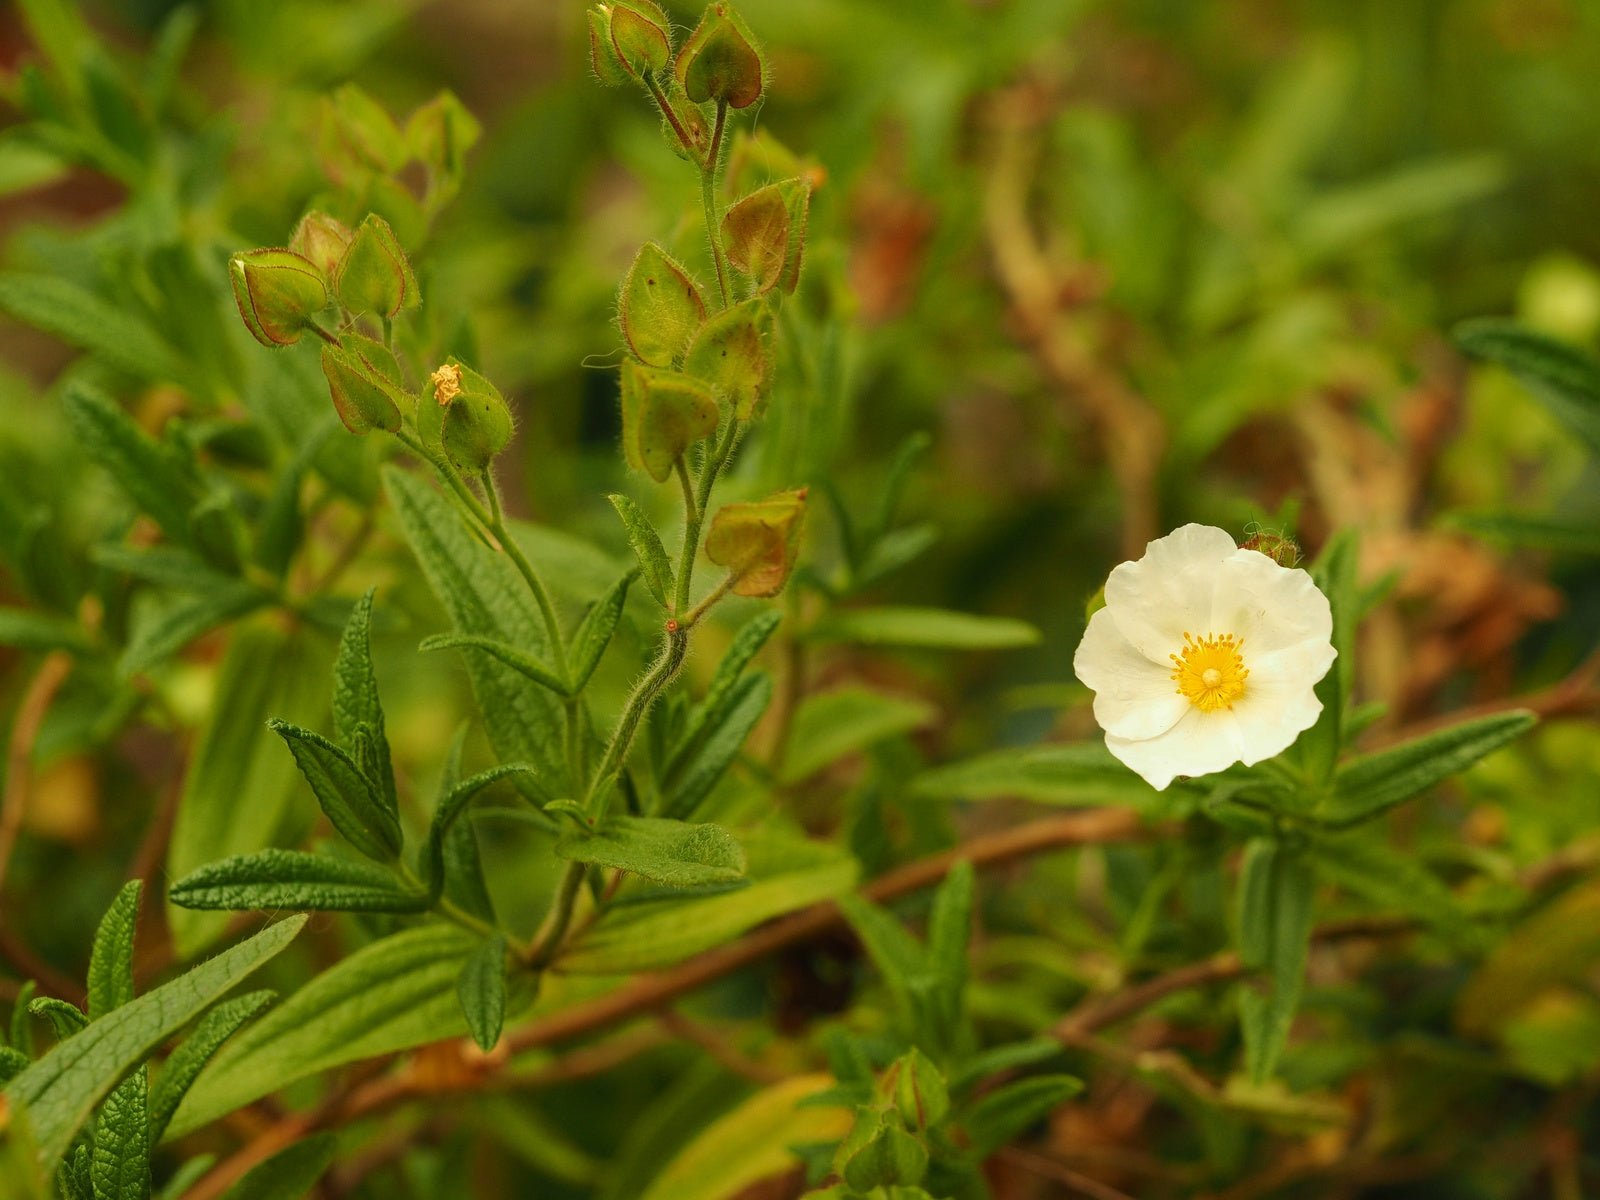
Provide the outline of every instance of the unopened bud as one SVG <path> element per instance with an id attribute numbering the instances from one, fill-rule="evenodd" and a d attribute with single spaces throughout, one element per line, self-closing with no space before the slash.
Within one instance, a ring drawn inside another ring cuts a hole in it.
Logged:
<path id="1" fill-rule="evenodd" d="M 675 75 L 683 85 L 690 100 L 699 103 L 715 100 L 737 110 L 745 108 L 759 100 L 764 90 L 764 66 L 747 26 L 728 4 L 717 2 L 707 6 L 697 27 L 680 50 L 675 63 Z"/>
<path id="2" fill-rule="evenodd" d="M 410 402 L 399 382 L 398 368 L 393 356 L 382 344 L 357 334 L 344 337 L 340 346 L 325 345 L 320 359 L 334 405 L 342 422 L 352 433 L 363 434 L 376 427 L 394 433 L 401 427 L 401 406 Z"/>
<path id="3" fill-rule="evenodd" d="M 261 249 L 236 254 L 230 259 L 229 272 L 236 303 L 244 323 L 257 340 L 270 347 L 288 346 L 298 342 L 312 315 L 328 305 L 328 295 L 314 262 L 288 249 Z"/>
<path id="4" fill-rule="evenodd" d="M 939 1123 L 949 1111 L 949 1097 L 946 1083 L 938 1068 L 919 1050 L 914 1048 L 890 1066 L 880 1082 L 880 1093 L 893 1104 L 908 1128 L 923 1130 Z"/>
<path id="5" fill-rule="evenodd" d="M 772 314 L 766 302 L 757 296 L 709 319 L 696 335 L 684 357 L 684 372 L 711 385 L 720 402 L 728 404 L 739 419 L 748 420 L 758 415 L 764 406 L 774 373 L 774 357 L 771 346 Z"/>
<path id="6" fill-rule="evenodd" d="M 622 367 L 622 435 L 625 459 L 632 468 L 645 470 L 656 482 L 664 482 L 672 472 L 675 464 L 693 442 L 715 435 L 720 416 L 714 396 L 704 383 L 679 373 L 645 367 L 627 360 Z"/>
<path id="7" fill-rule="evenodd" d="M 665 70 L 671 59 L 670 22 L 659 6 L 649 0 L 615 0 L 609 6 L 611 43 L 616 62 L 629 77 L 642 80 L 646 74 Z"/>
<path id="8" fill-rule="evenodd" d="M 885 1122 L 871 1139 L 844 1163 L 841 1173 L 844 1182 L 858 1192 L 872 1192 L 880 1188 L 918 1185 L 926 1174 L 929 1156 L 926 1148 L 919 1140 L 894 1124 Z"/>
<path id="9" fill-rule="evenodd" d="M 642 246 L 622 285 L 618 305 L 619 324 L 630 349 L 646 365 L 670 367 L 683 353 L 687 343 L 705 320 L 706 306 L 699 288 L 686 270 L 653 241 Z"/>
<path id="10" fill-rule="evenodd" d="M 359 86 L 346 83 L 324 99 L 323 156 L 336 178 L 343 178 L 351 167 L 388 174 L 400 169 L 408 156 L 405 139 L 394 120 L 383 107 Z"/>
<path id="11" fill-rule="evenodd" d="M 794 566 L 803 520 L 806 496 L 803 490 L 778 493 L 761 501 L 729 504 L 717 511 L 706 539 L 706 555 L 713 563 L 725 567 L 735 579 L 732 589 L 735 594 L 752 597 L 771 597 L 782 590 Z"/>
<path id="12" fill-rule="evenodd" d="M 464 170 L 466 154 L 481 136 L 482 126 L 452 92 L 444 90 L 414 111 L 407 122 L 405 137 L 411 154 L 428 168 L 434 178 L 452 182 L 458 181 Z"/>
<path id="13" fill-rule="evenodd" d="M 809 183 L 797 177 L 761 187 L 730 206 L 723 219 L 722 231 L 730 263 L 753 280 L 759 294 L 777 287 L 791 294 L 798 284 L 803 260 L 811 189 Z"/>
<path id="14" fill-rule="evenodd" d="M 338 266 L 349 246 L 354 234 L 348 227 L 327 213 L 313 210 L 302 217 L 290 239 L 289 249 L 309 260 L 317 269 L 326 283 L 334 278 Z"/>
<path id="15" fill-rule="evenodd" d="M 368 214 L 356 231 L 337 269 L 336 290 L 340 303 L 355 312 L 373 312 L 392 319 L 404 308 L 411 308 L 420 303 L 420 293 L 408 259 L 388 223 L 376 214 Z"/>
<path id="16" fill-rule="evenodd" d="M 510 442 L 515 430 L 509 408 L 499 390 L 485 377 L 452 357 L 431 375 L 432 400 L 425 393 L 417 407 L 417 426 L 424 443 L 435 450 L 442 450 L 459 469 L 471 473 L 483 471 Z"/>
<path id="17" fill-rule="evenodd" d="M 1241 544 L 1240 549 L 1253 550 L 1265 555 L 1279 565 L 1288 568 L 1294 568 L 1301 560 L 1301 550 L 1293 539 L 1283 534 L 1268 532 L 1259 532 L 1254 534 Z"/>

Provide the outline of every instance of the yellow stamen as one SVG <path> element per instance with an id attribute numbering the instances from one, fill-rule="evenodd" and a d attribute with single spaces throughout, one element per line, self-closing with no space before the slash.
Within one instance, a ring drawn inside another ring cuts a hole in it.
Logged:
<path id="1" fill-rule="evenodd" d="M 453 364 L 446 364 L 439 367 L 429 378 L 434 387 L 436 400 L 441 407 L 448 405 L 461 392 L 461 375 L 460 368 Z"/>
<path id="2" fill-rule="evenodd" d="M 1245 683 L 1250 673 L 1239 652 L 1244 642 L 1231 634 L 1209 634 L 1198 640 L 1185 631 L 1182 653 L 1169 655 L 1175 665 L 1171 675 L 1179 693 L 1205 713 L 1231 707 L 1245 693 Z"/>

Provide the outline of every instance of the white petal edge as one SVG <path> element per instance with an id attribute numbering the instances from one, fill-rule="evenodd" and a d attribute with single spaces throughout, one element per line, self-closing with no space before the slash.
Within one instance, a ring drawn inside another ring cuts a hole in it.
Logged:
<path id="1" fill-rule="evenodd" d="M 1246 665 L 1253 668 L 1252 659 L 1306 643 L 1330 644 L 1332 623 L 1330 603 L 1305 570 L 1285 568 L 1254 550 L 1235 550 L 1217 568 L 1208 632 L 1231 633 L 1243 640 Z"/>
<path id="2" fill-rule="evenodd" d="M 1216 574 L 1222 563 L 1238 550 L 1232 536 L 1222 529 L 1190 523 L 1148 544 L 1143 558 L 1121 564 L 1110 573 L 1105 587 L 1106 607 L 1120 630 L 1142 655 L 1161 666 L 1169 663 L 1169 655 L 1181 649 L 1185 631 L 1201 636 L 1210 631 Z"/>
<path id="3" fill-rule="evenodd" d="M 1239 760 L 1234 714 L 1226 709 L 1208 714 L 1191 705 L 1188 712 L 1169 731 L 1150 739 L 1128 739 L 1107 733 L 1105 741 L 1109 752 L 1137 773 L 1158 791 L 1165 790 L 1177 776 L 1197 776 L 1218 772 Z"/>
<path id="4" fill-rule="evenodd" d="M 1170 663 L 1161 667 L 1143 655 L 1123 635 L 1107 608 L 1093 614 L 1074 656 L 1073 667 L 1078 680 L 1095 692 L 1093 712 L 1103 730 L 1127 739 L 1153 738 L 1171 728 L 1191 705 L 1178 691 L 1170 676 Z"/>

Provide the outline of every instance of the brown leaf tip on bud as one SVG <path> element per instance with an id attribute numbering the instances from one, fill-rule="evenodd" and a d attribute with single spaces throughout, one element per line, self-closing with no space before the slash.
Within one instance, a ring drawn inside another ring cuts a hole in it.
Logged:
<path id="1" fill-rule="evenodd" d="M 731 588 L 735 594 L 750 597 L 771 597 L 781 592 L 795 564 L 806 501 L 799 491 L 785 491 L 756 502 L 727 504 L 715 514 L 705 545 L 707 557 L 715 564 L 726 567 L 734 578 Z"/>
<path id="2" fill-rule="evenodd" d="M 275 348 L 296 344 L 316 312 L 327 306 L 328 293 L 315 264 L 305 257 L 288 249 L 270 248 L 237 253 L 229 261 L 230 282 L 241 318 L 253 336 L 264 345 Z"/>
<path id="3" fill-rule="evenodd" d="M 448 405 L 461 391 L 462 376 L 460 367 L 452 363 L 446 363 L 437 368 L 430 376 L 429 382 L 433 387 L 436 400 L 441 407 Z"/>
<path id="4" fill-rule="evenodd" d="M 1263 554 L 1282 567 L 1294 568 L 1301 560 L 1302 555 L 1299 546 L 1293 539 L 1282 533 L 1258 530 L 1250 535 L 1240 546 L 1241 549 L 1253 550 Z"/>

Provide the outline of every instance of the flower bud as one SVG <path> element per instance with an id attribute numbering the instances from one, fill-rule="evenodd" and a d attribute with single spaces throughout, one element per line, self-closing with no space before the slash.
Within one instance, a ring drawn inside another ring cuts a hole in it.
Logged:
<path id="1" fill-rule="evenodd" d="M 701 103 L 714 100 L 735 109 L 743 109 L 757 102 L 764 90 L 764 67 L 748 28 L 728 4 L 718 2 L 707 6 L 697 27 L 680 50 L 675 63 L 675 74 L 692 102 Z"/>
<path id="2" fill-rule="evenodd" d="M 317 269 L 325 283 L 332 280 L 354 236 L 353 231 L 329 214 L 314 210 L 302 217 L 290 239 L 289 249 L 309 260 Z"/>
<path id="3" fill-rule="evenodd" d="M 333 402 L 342 422 L 352 433 L 363 434 L 376 427 L 395 433 L 401 426 L 401 403 L 409 404 L 409 399 L 399 384 L 398 368 L 393 356 L 382 344 L 358 335 L 347 335 L 339 346 L 328 345 L 322 350 L 321 362 Z"/>
<path id="4" fill-rule="evenodd" d="M 609 5 L 610 13 L 610 39 L 615 60 L 628 77 L 642 80 L 647 72 L 659 72 L 665 69 L 671 60 L 670 22 L 661 8 L 650 0 L 615 0 Z"/>
<path id="5" fill-rule="evenodd" d="M 430 376 L 434 403 L 429 403 L 426 393 L 417 405 L 417 427 L 424 444 L 437 451 L 441 450 L 462 471 L 473 473 L 485 470 L 496 455 L 508 445 L 515 431 L 509 409 L 500 391 L 481 374 L 465 366 L 452 356 Z"/>
<path id="6" fill-rule="evenodd" d="M 420 303 L 420 294 L 408 259 L 389 225 L 382 217 L 369 213 L 356 231 L 337 269 L 336 290 L 340 303 L 355 312 L 373 312 L 389 318 Z"/>
<path id="7" fill-rule="evenodd" d="M 893 1104 L 909 1129 L 924 1130 L 940 1122 L 949 1111 L 949 1096 L 945 1081 L 938 1069 L 921 1051 L 914 1048 L 890 1066 L 880 1082 L 879 1092 Z"/>
<path id="8" fill-rule="evenodd" d="M 871 1192 L 880 1188 L 918 1185 L 925 1176 L 928 1164 L 928 1150 L 918 1139 L 892 1123 L 885 1122 L 870 1140 L 844 1163 L 841 1172 L 844 1182 L 858 1192 Z"/>
<path id="9" fill-rule="evenodd" d="M 406 125 L 405 137 L 411 154 L 427 168 L 433 180 L 455 186 L 464 172 L 466 154 L 481 136 L 481 124 L 452 92 L 444 90 L 412 113 Z"/>
<path id="10" fill-rule="evenodd" d="M 1288 568 L 1294 568 L 1301 560 L 1301 550 L 1292 538 L 1280 533 L 1262 531 L 1254 534 L 1240 545 L 1241 549 L 1254 550 L 1265 555 L 1280 566 Z"/>
<path id="11" fill-rule="evenodd" d="M 771 346 L 772 314 L 765 301 L 757 296 L 707 320 L 692 340 L 684 358 L 684 372 L 710 384 L 719 401 L 728 404 L 739 419 L 747 420 L 757 416 L 764 407 L 774 372 L 774 357 Z"/>
<path id="12" fill-rule="evenodd" d="M 586 17 L 589 35 L 589 53 L 591 68 L 599 82 L 606 86 L 614 86 L 627 82 L 629 75 L 613 49 L 611 29 L 612 7 L 608 4 L 596 4 L 587 11 Z"/>
<path id="13" fill-rule="evenodd" d="M 270 348 L 296 344 L 312 315 L 328 305 L 328 292 L 312 261 L 288 249 L 262 249 L 234 254 L 229 263 L 230 278 L 236 302 L 244 323 L 258 341 Z"/>
<path id="14" fill-rule="evenodd" d="M 794 178 L 761 187 L 730 206 L 722 221 L 722 233 L 728 256 L 734 267 L 751 278 L 760 294 L 777 287 L 792 294 L 798 284 L 804 252 L 811 186 L 804 179 Z"/>
<path id="15" fill-rule="evenodd" d="M 389 174 L 399 169 L 408 157 L 405 139 L 394 120 L 384 108 L 358 85 L 346 83 L 324 99 L 321 154 L 336 179 L 344 179 L 352 169 Z"/>
<path id="16" fill-rule="evenodd" d="M 761 501 L 729 504 L 717 511 L 706 539 L 706 555 L 713 563 L 725 567 L 736 578 L 731 588 L 735 594 L 752 597 L 770 597 L 781 591 L 794 565 L 803 520 L 806 492 L 802 490 L 781 492 Z"/>
<path id="17" fill-rule="evenodd" d="M 706 306 L 699 288 L 686 270 L 653 241 L 640 249 L 622 285 L 618 306 L 619 325 L 630 348 L 640 360 L 650 366 L 669 367 L 681 356 L 688 341 L 705 320 Z"/>
<path id="18" fill-rule="evenodd" d="M 622 435 L 625 459 L 632 468 L 645 470 L 656 482 L 664 482 L 672 472 L 674 465 L 692 443 L 715 434 L 720 416 L 715 399 L 706 384 L 679 373 L 643 367 L 629 360 L 622 367 Z"/>

